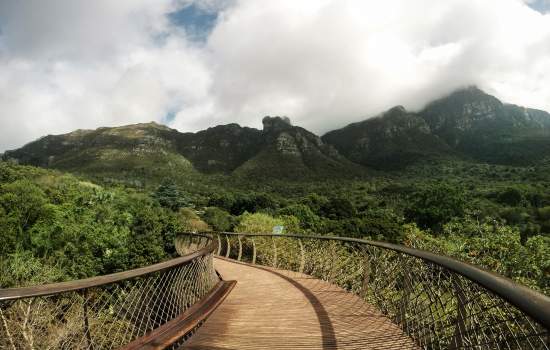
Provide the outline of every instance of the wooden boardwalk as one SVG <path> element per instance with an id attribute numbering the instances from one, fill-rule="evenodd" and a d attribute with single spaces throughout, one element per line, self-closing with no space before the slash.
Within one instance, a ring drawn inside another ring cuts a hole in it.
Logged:
<path id="1" fill-rule="evenodd" d="M 355 296 L 329 283 L 298 273 L 224 260 L 216 258 L 215 265 L 225 280 L 237 280 L 237 285 L 228 297 L 191 339 L 182 348 L 192 350 L 259 349 L 417 349 L 411 339 L 404 335 L 400 328 L 382 315 L 372 306 Z"/>

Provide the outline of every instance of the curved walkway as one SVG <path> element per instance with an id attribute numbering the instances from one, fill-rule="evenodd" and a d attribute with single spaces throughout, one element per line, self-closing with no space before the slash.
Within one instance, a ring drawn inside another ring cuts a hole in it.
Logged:
<path id="1" fill-rule="evenodd" d="M 360 298 L 343 290 L 339 287 L 303 274 L 216 258 L 215 266 L 225 280 L 237 280 L 237 285 L 228 297 L 189 341 L 182 348 L 191 350 L 258 349 L 417 349 L 411 339 L 404 335 L 401 329 Z"/>

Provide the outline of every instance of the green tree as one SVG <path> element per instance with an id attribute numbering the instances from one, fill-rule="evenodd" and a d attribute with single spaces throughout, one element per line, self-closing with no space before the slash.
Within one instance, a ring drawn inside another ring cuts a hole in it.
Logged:
<path id="1" fill-rule="evenodd" d="M 293 205 L 283 208 L 278 211 L 278 215 L 287 215 L 296 217 L 298 219 L 300 228 L 304 230 L 308 230 L 315 231 L 318 229 L 320 222 L 319 216 L 314 213 L 307 205 L 303 204 L 293 204 Z"/>
<path id="2" fill-rule="evenodd" d="M 357 213 L 356 209 L 349 199 L 341 197 L 334 197 L 329 199 L 329 201 L 322 206 L 321 210 L 324 216 L 333 219 L 341 219 L 350 218 L 354 217 Z"/>
<path id="3" fill-rule="evenodd" d="M 497 198 L 500 203 L 510 206 L 517 206 L 521 204 L 524 198 L 523 193 L 519 190 L 516 188 L 507 188 L 507 189 L 499 193 Z"/>
<path id="4" fill-rule="evenodd" d="M 153 195 L 153 196 L 158 202 L 162 206 L 170 209 L 176 211 L 184 207 L 188 206 L 189 202 L 187 197 L 178 187 L 175 183 L 168 181 L 159 186 Z"/>
<path id="5" fill-rule="evenodd" d="M 159 262 L 166 256 L 163 247 L 162 229 L 160 221 L 157 214 L 154 209 L 144 206 L 139 206 L 136 211 L 129 236 L 128 246 L 129 254 L 129 261 L 135 266 L 144 266 Z"/>
<path id="6" fill-rule="evenodd" d="M 47 199 L 43 191 L 33 183 L 28 180 L 18 180 L 11 183 L 0 186 L 0 204 L 4 210 L 4 215 L 9 217 L 12 223 L 15 223 L 17 231 L 17 243 L 26 249 L 29 249 L 31 245 L 31 238 L 28 234 L 29 229 L 41 216 L 46 214 L 47 210 L 45 206 Z"/>
<path id="7" fill-rule="evenodd" d="M 231 230 L 235 224 L 235 220 L 233 216 L 226 211 L 216 207 L 207 207 L 202 217 L 215 231 L 223 232 L 227 232 Z"/>
<path id="8" fill-rule="evenodd" d="M 422 190 L 416 191 L 410 198 L 410 203 L 405 210 L 404 213 L 408 220 L 416 222 L 421 228 L 430 229 L 437 231 L 441 230 L 443 224 L 450 221 L 453 217 L 461 217 L 465 214 L 466 202 L 462 189 L 456 186 L 444 185 L 434 185 Z"/>
<path id="9" fill-rule="evenodd" d="M 267 214 L 261 213 L 244 213 L 238 218 L 240 219 L 239 224 L 235 227 L 234 232 L 253 233 L 272 233 L 273 227 L 276 226 L 284 226 L 284 220 L 279 218 L 275 218 Z"/>

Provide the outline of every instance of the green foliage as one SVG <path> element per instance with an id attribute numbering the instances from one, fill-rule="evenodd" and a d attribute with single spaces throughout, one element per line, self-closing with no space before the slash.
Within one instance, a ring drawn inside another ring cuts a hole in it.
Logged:
<path id="1" fill-rule="evenodd" d="M 0 288 L 5 288 L 27 286 L 45 283 L 62 281 L 67 277 L 63 271 L 57 267 L 48 265 L 35 256 L 29 251 L 18 251 L 2 257 L 6 258 L 0 260 Z"/>
<path id="2" fill-rule="evenodd" d="M 304 204 L 294 204 L 287 207 L 283 208 L 278 211 L 278 215 L 283 216 L 291 216 L 295 217 L 298 221 L 298 225 L 301 230 L 316 232 L 319 227 L 321 219 L 318 215 L 316 215 L 310 207 Z"/>
<path id="3" fill-rule="evenodd" d="M 166 257 L 162 234 L 162 224 L 159 216 L 155 209 L 147 206 L 139 205 L 135 213 L 134 219 L 130 227 L 131 229 L 129 237 L 128 255 L 128 259 L 139 266 L 146 266 L 161 261 Z"/>
<path id="4" fill-rule="evenodd" d="M 327 217 L 333 219 L 338 219 L 351 218 L 355 216 L 357 212 L 355 207 L 349 199 L 341 197 L 333 197 L 328 200 L 321 208 L 321 212 Z"/>
<path id="5" fill-rule="evenodd" d="M 189 202 L 187 197 L 178 187 L 174 182 L 168 181 L 160 185 L 152 196 L 159 202 L 159 204 L 164 207 L 176 211 L 183 207 L 188 206 Z"/>
<path id="6" fill-rule="evenodd" d="M 460 217 L 464 215 L 466 204 L 462 189 L 451 185 L 436 185 L 418 191 L 413 194 L 410 199 L 410 203 L 404 212 L 408 220 L 416 222 L 420 227 L 435 230 L 440 229 L 442 225 L 454 217 Z"/>
<path id="7" fill-rule="evenodd" d="M 246 212 L 239 217 L 240 220 L 239 223 L 235 228 L 235 232 L 254 233 L 272 233 L 273 227 L 278 226 L 284 225 L 284 220 L 279 218 L 275 218 L 267 214 L 261 213 L 250 213 Z"/>
<path id="8" fill-rule="evenodd" d="M 200 218 L 195 211 L 190 208 L 183 208 L 179 211 L 177 216 L 182 226 L 182 231 L 189 232 L 202 232 L 211 230 L 207 223 Z"/>
<path id="9" fill-rule="evenodd" d="M 405 239 L 405 244 L 418 248 L 436 252 L 440 254 L 448 255 L 467 262 L 483 267 L 514 279 L 521 283 L 550 294 L 550 281 L 547 276 L 550 266 L 550 238 L 538 235 L 527 239 L 526 243 L 522 245 L 520 231 L 492 220 L 480 222 L 468 216 L 459 220 L 453 220 L 443 227 L 445 235 L 444 239 L 440 239 L 420 230 L 414 226 L 406 226 Z"/>
<path id="10" fill-rule="evenodd" d="M 235 225 L 235 218 L 230 214 L 226 211 L 222 209 L 214 207 L 207 207 L 202 217 L 206 223 L 212 227 L 215 231 L 222 232 L 227 232 L 233 229 Z"/>
<path id="11" fill-rule="evenodd" d="M 2 244 L 0 248 L 0 264 L 4 270 L 2 284 L 13 286 L 37 282 L 49 282 L 63 279 L 80 278 L 120 271 L 161 261 L 175 254 L 173 243 L 176 232 L 183 230 L 180 221 L 172 211 L 161 208 L 149 196 L 118 188 L 105 188 L 68 175 L 0 162 L 0 178 L 5 180 L 0 185 L 0 224 L 2 228 Z M 30 272 L 26 272 L 22 259 L 28 259 Z M 37 269 L 34 265 L 41 265 L 44 269 Z"/>
<path id="12" fill-rule="evenodd" d="M 150 187 L 122 187 L 119 183 L 103 182 L 99 185 L 84 179 L 52 171 L 0 162 L 0 221 L 2 243 L 0 253 L 2 269 L 13 269 L 18 263 L 14 254 L 27 254 L 44 266 L 44 281 L 84 277 L 119 271 L 167 259 L 175 254 L 173 240 L 178 232 L 208 230 L 271 233 L 274 226 L 283 225 L 286 233 L 321 234 L 373 239 L 416 246 L 487 267 L 541 290 L 548 290 L 548 239 L 550 232 L 550 167 L 513 167 L 444 160 L 428 160 L 400 172 L 374 173 L 368 178 L 346 179 L 340 178 L 294 182 L 283 179 L 269 181 L 222 175 L 209 175 L 200 177 L 172 176 L 173 181 L 163 183 L 160 187 L 147 175 L 138 178 L 141 183 L 148 183 Z M 8 285 L 28 284 L 33 277 L 18 277 L 10 271 L 2 282 Z"/>
<path id="13" fill-rule="evenodd" d="M 498 201 L 503 204 L 510 206 L 517 206 L 521 204 L 524 199 L 523 193 L 519 190 L 516 188 L 508 188 L 498 194 Z"/>

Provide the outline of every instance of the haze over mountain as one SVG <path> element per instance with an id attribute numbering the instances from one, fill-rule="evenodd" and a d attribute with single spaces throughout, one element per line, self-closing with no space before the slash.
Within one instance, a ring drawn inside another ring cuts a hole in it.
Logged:
<path id="1" fill-rule="evenodd" d="M 417 161 L 433 158 L 458 158 L 481 162 L 520 165 L 532 164 L 550 156 L 550 113 L 503 103 L 475 87 L 470 87 L 455 92 L 444 98 L 434 101 L 418 112 L 410 112 L 401 106 L 394 107 L 378 116 L 330 132 L 320 137 L 298 126 L 293 126 L 287 117 L 264 117 L 262 130 L 240 126 L 236 124 L 219 125 L 196 133 L 183 133 L 154 122 L 93 130 L 79 130 L 63 135 L 48 135 L 18 149 L 4 153 L 4 159 L 14 159 L 22 163 L 79 172 L 122 174 L 130 172 L 177 174 L 181 175 L 192 172 L 213 173 L 231 173 L 242 176 L 293 177 L 320 175 L 322 176 L 366 173 L 366 167 L 382 169 L 400 169 Z"/>

